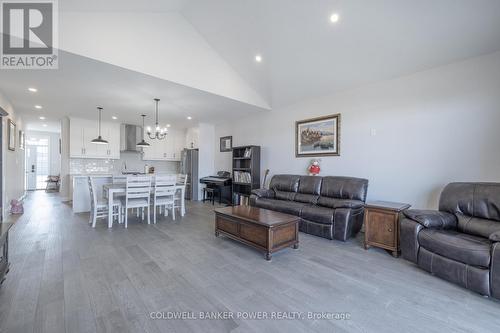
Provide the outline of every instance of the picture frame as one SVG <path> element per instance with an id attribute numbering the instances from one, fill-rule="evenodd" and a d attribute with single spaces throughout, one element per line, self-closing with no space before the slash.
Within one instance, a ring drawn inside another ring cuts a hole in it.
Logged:
<path id="1" fill-rule="evenodd" d="M 19 149 L 24 150 L 25 150 L 25 132 L 21 130 L 19 130 Z"/>
<path id="2" fill-rule="evenodd" d="M 296 157 L 309 157 L 332 156 L 340 156 L 340 141 L 341 113 L 297 121 L 296 120 L 295 129 L 295 151 Z"/>
<path id="3" fill-rule="evenodd" d="M 228 152 L 232 151 L 232 136 L 226 136 L 220 138 L 220 152 Z"/>
<path id="4" fill-rule="evenodd" d="M 16 131 L 16 124 L 10 119 L 8 119 L 8 149 L 12 151 L 15 151 L 16 139 L 17 132 Z"/>

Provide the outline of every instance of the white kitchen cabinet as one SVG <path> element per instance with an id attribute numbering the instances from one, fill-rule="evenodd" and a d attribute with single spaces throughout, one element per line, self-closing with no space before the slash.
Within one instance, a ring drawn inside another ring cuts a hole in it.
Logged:
<path id="1" fill-rule="evenodd" d="M 120 159 L 120 124 L 102 122 L 101 133 L 103 138 L 109 142 L 107 145 L 94 144 L 90 142 L 98 136 L 98 127 L 96 122 L 90 120 L 75 118 L 70 118 L 70 157 L 75 158 L 86 158 L 109 159 Z"/>
<path id="2" fill-rule="evenodd" d="M 102 132 L 103 137 L 109 142 L 108 145 L 102 145 L 104 151 L 100 153 L 103 153 L 105 158 L 114 159 L 120 159 L 120 124 L 110 123 L 103 123 Z"/>
<path id="3" fill-rule="evenodd" d="M 156 139 L 152 140 L 145 136 L 145 140 L 151 145 L 149 147 L 144 149 L 143 160 L 147 161 L 148 160 L 173 161 L 180 161 L 181 152 L 184 147 L 185 143 L 184 133 L 180 131 L 176 130 L 169 130 L 169 132 L 166 139 L 162 140 L 158 140 Z"/>

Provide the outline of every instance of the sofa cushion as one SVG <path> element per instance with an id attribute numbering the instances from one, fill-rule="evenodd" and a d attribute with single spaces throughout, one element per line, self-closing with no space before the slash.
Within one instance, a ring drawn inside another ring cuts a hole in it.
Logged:
<path id="1" fill-rule="evenodd" d="M 320 192 L 322 180 L 322 177 L 314 176 L 300 176 L 298 190 L 293 200 L 304 203 L 312 204 L 316 204 L 318 200 Z"/>
<path id="2" fill-rule="evenodd" d="M 491 220 L 468 216 L 460 213 L 455 213 L 458 220 L 458 230 L 464 233 L 479 236 L 486 238 L 489 238 L 491 234 L 496 232 L 500 232 L 500 221 Z"/>
<path id="3" fill-rule="evenodd" d="M 455 260 L 470 265 L 482 267 L 489 267 L 490 261 L 490 252 L 491 244 L 489 240 L 484 238 L 466 234 L 451 230 L 429 229 L 424 229 L 419 232 L 418 237 L 419 245 L 431 252 L 438 254 L 447 258 Z"/>
<path id="4" fill-rule="evenodd" d="M 359 200 L 352 200 L 338 199 L 326 197 L 320 197 L 318 200 L 318 204 L 322 206 L 328 207 L 336 209 L 337 208 L 349 208 L 356 209 L 364 207 L 364 202 Z"/>
<path id="5" fill-rule="evenodd" d="M 333 209 L 322 207 L 320 206 L 308 205 L 303 208 L 301 214 L 301 218 L 306 220 L 313 221 L 316 223 L 325 224 L 333 224 L 334 214 L 335 210 Z"/>
<path id="6" fill-rule="evenodd" d="M 291 192 L 285 191 L 275 190 L 275 198 L 279 200 L 290 201 L 294 201 L 295 197 L 297 193 L 295 192 Z"/>
<path id="7" fill-rule="evenodd" d="M 364 202 L 366 200 L 366 196 L 368 184 L 368 180 L 359 178 L 345 177 L 340 177 L 328 176 L 323 178 L 321 186 L 321 191 L 320 193 L 321 197 L 329 197 L 333 198 L 342 199 L 359 200 Z"/>
<path id="8" fill-rule="evenodd" d="M 496 231 L 498 232 L 495 232 L 489 235 L 489 240 L 493 242 L 500 242 L 500 231 Z"/>
<path id="9" fill-rule="evenodd" d="M 306 206 L 306 204 L 292 201 L 288 201 L 272 199 L 262 198 L 258 198 L 256 201 L 256 206 L 258 207 L 272 210 L 288 214 L 299 216 L 302 210 L 302 208 Z"/>
<path id="10" fill-rule="evenodd" d="M 300 193 L 296 193 L 293 200 L 299 202 L 303 203 L 312 204 L 314 205 L 317 204 L 319 197 L 318 195 L 306 194 Z"/>
<path id="11" fill-rule="evenodd" d="M 296 193 L 298 189 L 300 176 L 296 175 L 276 175 L 272 177 L 270 184 L 270 189 L 274 190 L 276 199 L 288 201 L 294 201 Z"/>
<path id="12" fill-rule="evenodd" d="M 271 180 L 269 188 L 274 190 L 276 191 L 293 192 L 297 192 L 298 189 L 300 176 L 296 175 L 287 175 L 282 174 L 278 175 L 274 175 Z"/>
<path id="13" fill-rule="evenodd" d="M 298 189 L 298 193 L 308 194 L 319 195 L 320 193 L 322 181 L 322 177 L 314 176 L 300 176 Z"/>
<path id="14" fill-rule="evenodd" d="M 500 221 L 500 183 L 449 183 L 443 190 L 440 197 L 439 206 L 439 210 L 448 212 L 453 214 L 458 213 L 468 216 L 476 217 L 484 219 Z"/>

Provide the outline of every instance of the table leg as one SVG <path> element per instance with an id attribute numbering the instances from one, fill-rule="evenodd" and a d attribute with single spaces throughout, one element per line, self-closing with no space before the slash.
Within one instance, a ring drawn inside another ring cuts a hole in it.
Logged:
<path id="1" fill-rule="evenodd" d="M 185 186 L 181 187 L 181 216 L 183 217 L 185 214 Z"/>
<path id="2" fill-rule="evenodd" d="M 113 220 L 113 193 L 110 189 L 108 192 L 108 228 L 112 228 Z"/>

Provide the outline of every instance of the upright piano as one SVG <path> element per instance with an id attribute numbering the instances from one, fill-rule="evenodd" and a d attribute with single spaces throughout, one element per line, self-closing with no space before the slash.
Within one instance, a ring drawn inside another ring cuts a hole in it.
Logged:
<path id="1" fill-rule="evenodd" d="M 221 195 L 222 202 L 232 205 L 232 180 L 229 172 L 225 171 L 219 171 L 216 176 L 212 176 L 204 177 L 200 179 L 200 183 L 204 184 L 210 188 L 216 188 L 220 191 Z"/>

